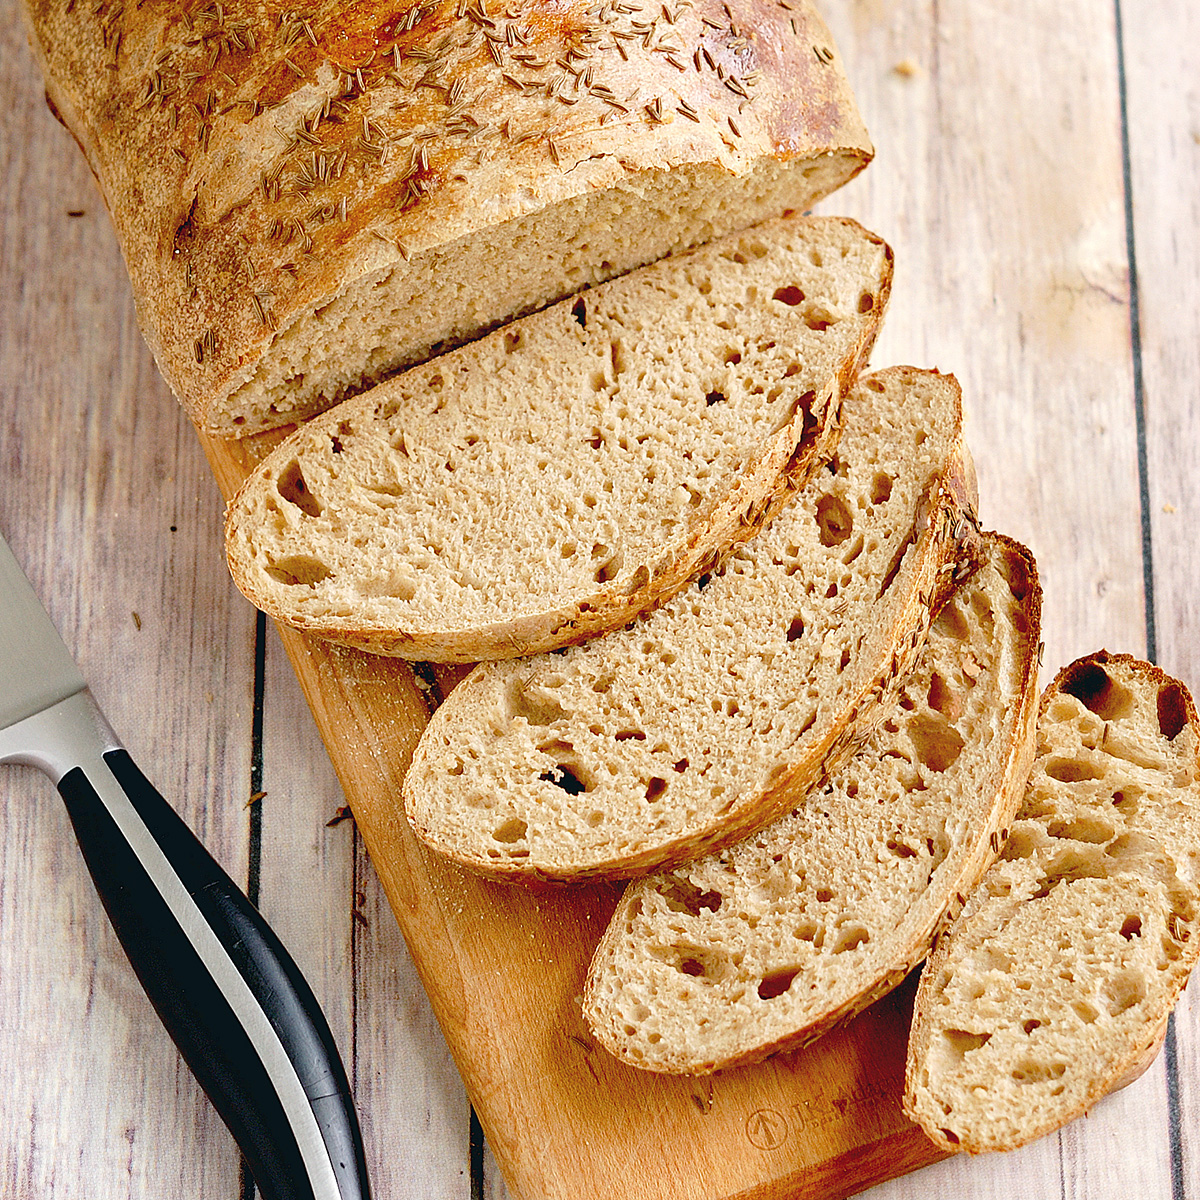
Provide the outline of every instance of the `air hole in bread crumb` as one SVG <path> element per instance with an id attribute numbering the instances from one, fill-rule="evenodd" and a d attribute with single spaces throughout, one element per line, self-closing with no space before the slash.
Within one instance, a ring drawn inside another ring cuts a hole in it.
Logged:
<path id="1" fill-rule="evenodd" d="M 1099 1011 L 1093 1006 L 1085 1001 L 1078 1000 L 1071 1003 L 1071 1008 L 1083 1023 L 1087 1024 L 1091 1024 L 1095 1022 L 1099 1015 Z"/>
<path id="2" fill-rule="evenodd" d="M 560 762 L 552 769 L 544 773 L 539 777 L 541 781 L 552 783 L 569 795 L 578 795 L 592 790 L 589 784 L 568 765 Z"/>
<path id="3" fill-rule="evenodd" d="M 1065 1074 L 1067 1064 L 1063 1063 L 1046 1064 L 1031 1060 L 1025 1060 L 1017 1065 L 1011 1072 L 1011 1076 L 1016 1083 L 1023 1085 L 1027 1085 L 1043 1083 L 1052 1079 L 1057 1080 Z"/>
<path id="4" fill-rule="evenodd" d="M 832 948 L 833 954 L 839 954 L 853 950 L 870 941 L 869 931 L 861 924 L 851 923 L 839 930 L 837 938 Z"/>
<path id="5" fill-rule="evenodd" d="M 1160 732 L 1169 741 L 1173 741 L 1187 724 L 1187 712 L 1186 695 L 1180 683 L 1173 681 L 1160 688 L 1157 699 L 1157 713 Z"/>
<path id="6" fill-rule="evenodd" d="M 742 360 L 742 356 L 740 352 L 734 349 L 726 349 L 724 360 L 727 365 L 738 365 Z"/>
<path id="7" fill-rule="evenodd" d="M 938 772 L 944 772 L 957 761 L 965 745 L 963 737 L 940 713 L 932 714 L 919 714 L 908 723 L 908 733 L 920 762 L 929 769 Z"/>
<path id="8" fill-rule="evenodd" d="M 713 405 L 727 401 L 727 397 L 722 391 L 709 391 L 705 397 L 705 402 L 707 407 L 712 407 Z"/>
<path id="9" fill-rule="evenodd" d="M 816 890 L 816 900 L 820 903 L 827 903 L 833 899 L 834 891 L 823 887 Z"/>
<path id="10" fill-rule="evenodd" d="M 615 578 L 620 571 L 623 560 L 623 554 L 618 551 L 598 566 L 594 574 L 595 581 L 601 583 L 608 582 Z"/>
<path id="11" fill-rule="evenodd" d="M 853 518 L 843 499 L 831 493 L 827 493 L 817 502 L 816 519 L 819 529 L 821 544 L 827 547 L 838 545 L 846 541 L 853 529 Z"/>
<path id="12" fill-rule="evenodd" d="M 992 1035 L 988 1033 L 975 1034 L 967 1031 L 956 1029 L 944 1029 L 941 1035 L 949 1050 L 954 1057 L 960 1060 L 967 1054 L 977 1050 L 986 1045 Z"/>
<path id="13" fill-rule="evenodd" d="M 518 331 L 505 332 L 504 339 L 505 352 L 510 354 L 517 350 L 522 343 L 522 333 Z"/>
<path id="14" fill-rule="evenodd" d="M 1142 923 L 1140 917 L 1136 914 L 1127 916 L 1121 927 L 1121 936 L 1126 940 L 1131 940 L 1134 936 L 1141 937 Z"/>
<path id="15" fill-rule="evenodd" d="M 688 879 L 672 874 L 655 889 L 671 911 L 687 913 L 693 917 L 698 917 L 702 911 L 716 911 L 722 903 L 721 893 L 711 890 L 702 890 Z"/>
<path id="16" fill-rule="evenodd" d="M 960 1139 L 952 1130 L 945 1128 L 941 1128 L 940 1131 L 944 1138 L 950 1143 L 955 1145 L 959 1144 Z"/>
<path id="17" fill-rule="evenodd" d="M 956 703 L 956 698 L 943 677 L 934 671 L 931 675 L 928 696 L 928 703 L 930 708 L 944 716 L 949 720 L 955 720 L 960 714 L 961 704 Z"/>
<path id="18" fill-rule="evenodd" d="M 322 507 L 308 487 L 298 460 L 292 460 L 281 472 L 276 482 L 276 489 L 281 497 L 298 508 L 307 515 L 315 517 L 321 515 Z"/>
<path id="19" fill-rule="evenodd" d="M 321 582 L 330 577 L 332 573 L 321 561 L 313 557 L 304 555 L 298 555 L 278 560 L 265 568 L 267 574 L 277 581 L 288 586 L 311 586 Z"/>
<path id="20" fill-rule="evenodd" d="M 778 997 L 787 991 L 799 972 L 798 966 L 774 970 L 766 974 L 758 985 L 757 991 L 760 999 L 767 1000 Z"/>
<path id="21" fill-rule="evenodd" d="M 1091 844 L 1105 844 L 1113 837 L 1114 830 L 1111 824 L 1095 816 L 1082 815 L 1071 821 L 1062 819 L 1051 822 L 1047 825 L 1047 833 L 1053 838 L 1078 841 Z"/>
<path id="22" fill-rule="evenodd" d="M 793 307 L 802 303 L 805 299 L 805 294 L 799 287 L 793 285 L 777 288 L 773 294 L 773 299 Z"/>
<path id="23" fill-rule="evenodd" d="M 659 777 L 652 777 L 648 782 L 645 795 L 647 801 L 652 802 L 656 800 L 666 792 L 668 784 L 666 779 Z"/>
<path id="24" fill-rule="evenodd" d="M 1142 1001 L 1146 994 L 1145 980 L 1139 972 L 1132 969 L 1121 971 L 1105 984 L 1103 991 L 1110 1014 L 1115 1017 L 1126 1011 Z"/>
<path id="25" fill-rule="evenodd" d="M 1136 815 L 1138 808 L 1136 797 L 1123 790 L 1119 790 L 1112 796 L 1112 804 L 1123 814 L 1128 817 Z"/>
<path id="26" fill-rule="evenodd" d="M 527 832 L 527 823 L 519 818 L 513 817 L 496 827 L 492 834 L 493 840 L 506 844 L 511 844 L 522 840 Z"/>
<path id="27" fill-rule="evenodd" d="M 911 858 L 917 856 L 918 851 L 905 843 L 893 839 L 886 842 L 887 850 L 898 858 Z"/>
<path id="28" fill-rule="evenodd" d="M 1029 1019 L 1023 1023 L 1022 1027 L 1026 1035 L 1031 1034 L 1036 1029 L 1042 1026 L 1042 1022 L 1036 1019 Z"/>
<path id="29" fill-rule="evenodd" d="M 805 628 L 804 623 L 801 616 L 797 615 L 792 621 L 787 631 L 786 637 L 788 642 L 792 642 L 797 640 L 803 636 Z"/>
<path id="30" fill-rule="evenodd" d="M 894 482 L 894 478 L 884 472 L 879 472 L 873 477 L 871 492 L 871 505 L 877 505 L 885 502 L 890 498 Z"/>
<path id="31" fill-rule="evenodd" d="M 1103 771 L 1089 763 L 1078 759 L 1049 759 L 1045 766 L 1046 774 L 1059 782 L 1072 783 L 1099 779 L 1103 778 Z"/>
<path id="32" fill-rule="evenodd" d="M 1073 696 L 1104 720 L 1116 720 L 1127 716 L 1133 711 L 1134 699 L 1132 693 L 1122 685 L 1111 678 L 1101 665 L 1093 661 L 1086 661 L 1067 668 L 1059 690 Z"/>
<path id="33" fill-rule="evenodd" d="M 860 313 L 866 313 L 873 310 L 875 302 L 875 298 L 870 292 L 864 292 L 860 297 L 858 308 Z"/>
<path id="34" fill-rule="evenodd" d="M 646 740 L 646 735 L 643 731 L 637 730 L 624 730 L 615 734 L 615 740 L 618 742 L 629 740 L 635 740 L 642 741 Z"/>

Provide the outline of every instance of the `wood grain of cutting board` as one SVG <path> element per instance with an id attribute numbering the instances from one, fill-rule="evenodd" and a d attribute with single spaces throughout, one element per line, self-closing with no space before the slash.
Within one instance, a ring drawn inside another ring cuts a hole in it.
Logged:
<path id="1" fill-rule="evenodd" d="M 765 1063 L 697 1080 L 644 1073 L 619 1063 L 591 1041 L 578 999 L 590 956 L 620 895 L 620 885 L 534 891 L 485 881 L 429 853 L 412 835 L 399 804 L 401 782 L 430 710 L 463 672 L 451 667 L 419 683 L 407 663 L 344 649 L 281 627 L 282 639 L 468 1092 L 512 1195 L 522 1200 L 823 1200 L 852 1194 L 943 1157 L 899 1109 L 912 991 L 906 986 L 805 1050 L 779 1055 Z M 200 439 L 227 498 L 286 430 L 239 442 Z"/>

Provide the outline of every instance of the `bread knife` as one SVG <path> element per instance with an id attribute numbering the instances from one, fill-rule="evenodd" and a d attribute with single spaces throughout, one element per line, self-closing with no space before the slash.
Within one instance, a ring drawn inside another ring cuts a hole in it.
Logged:
<path id="1" fill-rule="evenodd" d="M 0 536 L 0 761 L 33 765 L 49 775 L 63 797 L 83 856 L 120 942 L 159 1017 L 242 1150 L 263 1200 L 368 1200 L 369 1188 L 360 1131 L 346 1074 L 327 1023 L 298 967 L 263 918 L 136 766 L 95 703 L 80 672 L 5 542 Z"/>

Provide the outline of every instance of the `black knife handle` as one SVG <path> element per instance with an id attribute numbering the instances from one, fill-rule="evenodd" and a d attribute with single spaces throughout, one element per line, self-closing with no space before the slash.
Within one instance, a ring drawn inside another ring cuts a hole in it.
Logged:
<path id="1" fill-rule="evenodd" d="M 331 1034 L 314 995 L 286 950 L 252 905 L 140 771 L 124 748 L 109 749 L 87 769 L 76 766 L 58 780 L 84 859 L 127 956 L 164 1025 L 241 1148 L 264 1200 L 368 1200 L 369 1190 L 359 1128 L 346 1075 Z M 113 779 L 132 806 L 115 817 L 111 800 Z M 107 768 L 112 779 L 91 778 Z"/>

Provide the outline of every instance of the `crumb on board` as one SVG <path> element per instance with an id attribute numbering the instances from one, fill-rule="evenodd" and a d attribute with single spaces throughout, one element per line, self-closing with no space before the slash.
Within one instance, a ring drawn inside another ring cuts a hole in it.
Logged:
<path id="1" fill-rule="evenodd" d="M 917 76 L 920 72 L 920 68 L 916 61 L 910 57 L 906 57 L 893 67 L 893 73 L 904 78 L 911 78 Z"/>

